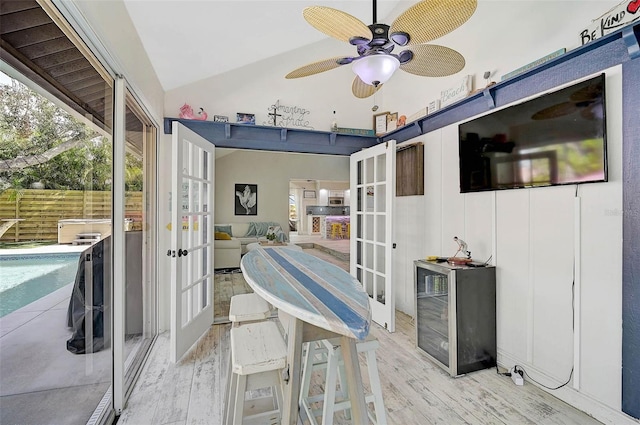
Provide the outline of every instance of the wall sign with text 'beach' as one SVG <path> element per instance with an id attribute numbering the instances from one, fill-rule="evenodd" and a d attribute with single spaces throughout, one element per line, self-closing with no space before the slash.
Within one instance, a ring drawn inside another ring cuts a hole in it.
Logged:
<path id="1" fill-rule="evenodd" d="M 460 82 L 454 86 L 446 90 L 441 91 L 440 104 L 440 108 L 443 108 L 467 97 L 472 90 L 472 76 L 467 74 Z"/>

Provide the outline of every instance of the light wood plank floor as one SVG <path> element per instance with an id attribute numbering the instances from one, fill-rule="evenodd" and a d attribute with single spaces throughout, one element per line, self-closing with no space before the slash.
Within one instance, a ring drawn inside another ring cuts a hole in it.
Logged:
<path id="1" fill-rule="evenodd" d="M 521 387 L 515 386 L 509 377 L 499 376 L 493 368 L 453 379 L 415 347 L 414 328 L 411 317 L 398 311 L 396 319 L 396 332 L 391 334 L 373 323 L 371 332 L 380 342 L 377 358 L 389 424 L 405 425 L 410 424 L 505 424 L 558 425 L 562 424 L 583 425 L 601 423 L 529 383 Z M 219 324 L 211 327 L 209 332 L 201 338 L 191 352 L 176 364 L 170 364 L 168 357 L 169 334 L 165 333 L 159 336 L 135 386 L 127 406 L 117 423 L 135 425 L 220 424 L 227 374 L 226 368 L 229 348 L 229 324 Z M 349 423 L 336 414 L 336 424 Z M 313 387 L 322 390 L 322 383 L 316 380 Z M 236 276 L 226 281 L 236 285 Z M 361 365 L 365 371 L 363 359 Z"/>

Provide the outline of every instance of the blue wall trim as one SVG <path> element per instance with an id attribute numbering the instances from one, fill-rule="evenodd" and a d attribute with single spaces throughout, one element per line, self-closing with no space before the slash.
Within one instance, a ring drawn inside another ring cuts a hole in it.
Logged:
<path id="1" fill-rule="evenodd" d="M 629 56 L 633 59 L 640 57 L 640 26 L 636 26 L 635 28 L 630 27 L 626 28 L 622 31 L 622 36 L 628 49 Z"/>
<path id="2" fill-rule="evenodd" d="M 420 126 L 424 134 L 452 124 L 466 120 L 474 116 L 519 100 L 554 88 L 616 65 L 628 62 L 633 48 L 628 46 L 639 43 L 640 24 L 635 24 L 596 40 L 566 53 L 523 73 L 510 78 L 466 98 L 454 104 L 416 121 Z M 395 140 L 399 143 L 418 136 L 412 129 L 402 127 L 381 137 L 381 141 Z"/>
<path id="3" fill-rule="evenodd" d="M 640 419 L 640 252 L 640 104 L 640 57 L 623 64 L 623 285 L 622 292 L 623 314 L 622 359 L 622 411 L 629 415 Z"/>
<path id="4" fill-rule="evenodd" d="M 353 153 L 372 146 L 378 143 L 378 139 L 373 137 L 288 128 L 247 125 L 206 121 L 164 118 L 164 134 L 171 134 L 172 122 L 177 121 L 181 123 L 218 147 L 225 148 L 266 150 L 273 151 L 339 155 L 347 156 Z"/>

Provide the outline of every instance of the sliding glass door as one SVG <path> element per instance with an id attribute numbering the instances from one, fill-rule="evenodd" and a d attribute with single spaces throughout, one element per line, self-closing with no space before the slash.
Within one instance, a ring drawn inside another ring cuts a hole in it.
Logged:
<path id="1" fill-rule="evenodd" d="M 128 85 L 92 53 L 92 49 L 48 0 L 3 2 L 0 14 L 2 50 L 0 96 L 4 106 L 1 121 L 3 136 L 0 148 L 0 218 L 10 220 L 0 222 L 0 373 L 2 380 L 0 396 L 0 423 L 109 424 L 123 407 L 157 331 L 156 221 L 156 157 L 157 127 Z"/>
<path id="2" fill-rule="evenodd" d="M 124 124 L 115 131 L 117 144 L 113 150 L 117 160 L 114 169 L 114 216 L 118 221 L 116 228 L 121 227 L 120 237 L 114 238 L 114 244 L 119 248 L 114 253 L 115 273 L 118 279 L 115 283 L 114 332 L 117 342 L 114 354 L 114 406 L 117 412 L 122 410 L 133 387 L 134 379 L 157 332 L 156 239 L 156 182 L 156 129 L 136 99 L 127 89 L 124 79 L 117 79 L 116 84 L 116 123 L 123 118 Z M 123 105 L 117 99 L 122 99 Z"/>

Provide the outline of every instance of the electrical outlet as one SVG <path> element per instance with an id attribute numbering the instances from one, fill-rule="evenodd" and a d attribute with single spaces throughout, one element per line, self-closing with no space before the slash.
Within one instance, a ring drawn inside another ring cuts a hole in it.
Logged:
<path id="1" fill-rule="evenodd" d="M 511 374 L 511 378 L 515 385 L 521 386 L 525 383 L 524 382 L 522 374 L 522 371 L 514 367 L 509 370 Z"/>

